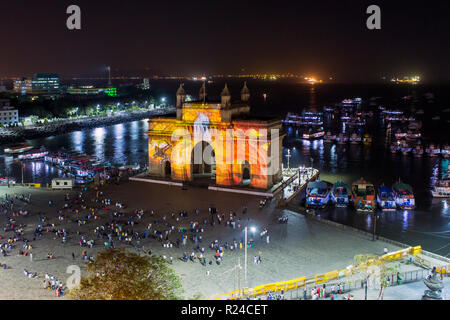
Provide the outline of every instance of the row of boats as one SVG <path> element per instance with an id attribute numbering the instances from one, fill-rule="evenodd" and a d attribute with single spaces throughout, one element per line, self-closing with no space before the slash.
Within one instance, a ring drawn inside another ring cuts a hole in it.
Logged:
<path id="1" fill-rule="evenodd" d="M 403 140 L 391 145 L 390 148 L 391 153 L 395 154 L 396 153 L 401 153 L 405 155 L 411 154 L 417 157 L 421 157 L 424 155 L 431 157 L 436 157 L 441 156 L 446 159 L 450 158 L 450 145 L 444 145 L 441 147 L 431 144 L 425 148 L 420 144 L 412 145 Z"/>
<path id="2" fill-rule="evenodd" d="M 102 173 L 113 170 L 124 171 L 136 171 L 140 170 L 139 164 L 133 165 L 126 165 L 120 164 L 112 165 L 107 162 L 101 162 L 94 156 L 69 152 L 59 152 L 57 153 L 53 153 L 47 154 L 44 158 L 44 162 L 51 164 L 63 170 L 65 173 L 73 176 L 81 182 L 88 182 L 92 181 L 97 173 Z"/>
<path id="3" fill-rule="evenodd" d="M 412 187 L 408 184 L 400 182 L 396 183 L 391 187 L 382 185 L 377 188 L 371 183 L 361 178 L 353 183 L 351 189 L 344 182 L 339 181 L 333 185 L 327 182 L 319 180 L 308 183 L 306 191 L 306 207 L 317 207 L 322 208 L 331 203 L 338 207 L 345 207 L 352 205 L 358 212 L 374 212 L 378 208 L 384 211 L 392 211 L 398 209 L 407 210 L 411 210 L 415 208 L 415 199 Z"/>

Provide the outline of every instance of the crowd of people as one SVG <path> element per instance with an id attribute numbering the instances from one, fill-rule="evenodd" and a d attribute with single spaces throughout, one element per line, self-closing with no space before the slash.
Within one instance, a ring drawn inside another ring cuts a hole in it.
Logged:
<path id="1" fill-rule="evenodd" d="M 25 216 L 21 207 L 26 206 L 28 215 L 31 202 L 31 194 L 13 196 L 6 194 L 0 203 L 0 208 L 4 215 L 8 217 L 7 222 L 3 227 L 3 234 L 10 234 L 5 240 L 0 234 L 0 247 L 3 258 L 11 255 L 19 246 L 18 255 L 28 257 L 33 262 L 33 242 L 45 239 L 53 241 L 56 246 L 75 248 L 79 245 L 80 251 L 72 250 L 71 257 L 73 261 L 80 259 L 84 262 L 94 261 L 96 249 L 105 249 L 124 247 L 149 255 L 158 255 L 171 264 L 176 260 L 195 263 L 207 268 L 207 276 L 211 273 L 210 268 L 214 265 L 221 265 L 225 257 L 244 249 L 245 244 L 243 229 L 252 222 L 248 215 L 248 209 L 244 207 L 240 213 L 232 210 L 219 212 L 212 203 L 206 213 L 197 208 L 191 212 L 184 210 L 177 212 L 157 212 L 145 209 L 129 210 L 122 199 L 112 199 L 97 187 L 93 192 L 83 187 L 81 191 L 65 194 L 61 200 L 48 200 L 48 209 L 43 210 L 47 212 L 33 211 L 26 221 L 28 225 L 34 225 L 31 232 L 25 235 L 24 224 L 17 223 L 15 216 Z M 230 236 L 215 239 L 207 245 L 204 240 L 204 233 L 220 227 Z M 46 277 L 44 281 L 51 290 L 57 290 L 57 296 L 63 296 L 63 283 Z M 42 259 L 50 261 L 59 258 L 49 247 L 49 252 Z M 256 243 L 253 232 L 247 242 L 249 248 L 254 247 Z M 260 234 L 269 243 L 268 229 L 264 228 Z M 255 264 L 260 264 L 262 260 L 260 253 L 255 259 Z M 37 274 L 26 271 L 28 277 L 37 278 Z M 260 204 L 264 206 L 269 202 L 265 198 Z"/>

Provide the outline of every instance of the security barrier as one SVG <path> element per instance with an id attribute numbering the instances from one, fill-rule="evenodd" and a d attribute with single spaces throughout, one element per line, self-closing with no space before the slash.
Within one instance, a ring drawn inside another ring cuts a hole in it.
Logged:
<path id="1" fill-rule="evenodd" d="M 41 184 L 39 183 L 29 183 L 27 184 L 26 185 L 26 186 L 34 188 L 41 188 Z"/>
<path id="2" fill-rule="evenodd" d="M 274 293 L 283 291 L 294 290 L 310 284 L 322 284 L 328 282 L 328 281 L 342 278 L 358 271 L 362 267 L 352 267 L 350 266 L 344 269 L 331 271 L 323 274 L 319 274 L 309 278 L 303 277 L 281 282 L 277 282 L 258 286 L 251 288 L 246 288 L 241 291 L 237 290 L 224 294 L 217 295 L 213 300 L 233 300 L 238 299 L 242 296 L 256 297 L 270 293 Z M 420 254 L 422 250 L 421 246 L 416 246 L 383 255 L 376 260 L 370 261 L 364 266 L 362 268 L 372 263 L 377 264 L 384 262 L 394 261 L 412 255 L 414 256 Z M 436 269 L 438 273 L 445 273 L 449 268 L 445 269 L 445 268 L 440 267 Z"/>

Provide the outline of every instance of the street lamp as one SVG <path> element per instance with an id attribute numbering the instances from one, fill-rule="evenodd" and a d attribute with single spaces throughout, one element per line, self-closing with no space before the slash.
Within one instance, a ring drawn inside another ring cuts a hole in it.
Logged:
<path id="1" fill-rule="evenodd" d="M 373 236 L 372 241 L 375 241 L 376 227 L 377 221 L 379 218 L 378 214 L 376 213 L 378 212 L 374 212 L 373 217 Z"/>
<path id="2" fill-rule="evenodd" d="M 291 156 L 291 152 L 289 148 L 287 151 L 286 159 L 287 157 L 287 169 L 290 170 L 290 166 L 289 161 Z"/>
<path id="3" fill-rule="evenodd" d="M 244 287 L 247 288 L 248 288 L 247 277 L 247 246 L 248 248 L 247 239 L 248 229 L 247 225 L 244 229 L 244 237 L 245 241 L 244 254 L 244 258 L 245 262 L 244 267 Z M 252 233 L 253 236 L 256 231 L 256 229 L 254 226 L 250 227 L 250 230 Z"/>

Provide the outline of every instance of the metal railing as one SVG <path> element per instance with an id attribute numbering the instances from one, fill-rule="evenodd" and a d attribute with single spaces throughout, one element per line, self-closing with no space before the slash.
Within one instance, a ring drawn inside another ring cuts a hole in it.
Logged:
<path id="1" fill-rule="evenodd" d="M 285 300 L 312 300 L 312 290 L 316 291 L 320 286 L 322 289 L 325 284 L 326 292 L 326 298 L 330 298 L 331 295 L 342 295 L 347 294 L 355 290 L 364 289 L 365 285 L 365 279 L 353 279 L 351 280 L 332 281 L 321 285 L 307 285 L 302 288 L 298 288 L 287 292 L 282 295 L 278 294 L 275 292 L 269 292 L 258 299 L 264 300 L 268 299 L 269 296 L 281 298 Z M 429 273 L 429 271 L 422 269 L 415 270 L 404 272 L 399 272 L 401 282 L 398 281 L 398 277 L 396 273 L 389 275 L 389 283 L 388 287 L 403 285 L 409 283 L 420 281 L 426 278 Z M 334 286 L 334 292 L 330 289 Z M 338 287 L 340 290 L 338 293 Z"/>

